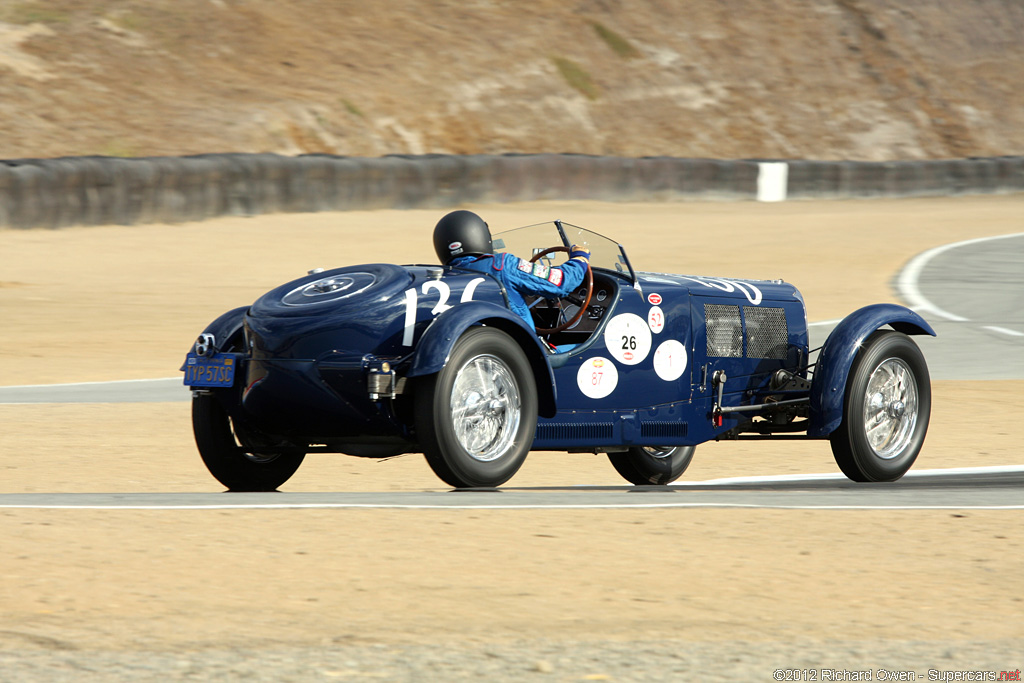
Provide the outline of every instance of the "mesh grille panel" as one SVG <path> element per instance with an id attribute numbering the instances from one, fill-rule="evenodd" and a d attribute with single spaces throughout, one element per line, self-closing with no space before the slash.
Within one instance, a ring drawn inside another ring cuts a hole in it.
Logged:
<path id="1" fill-rule="evenodd" d="M 740 310 L 738 306 L 711 304 L 704 304 L 704 310 L 706 322 L 707 352 L 708 357 L 742 357 L 743 352 Z"/>
<path id="2" fill-rule="evenodd" d="M 788 350 L 788 331 L 784 308 L 744 307 L 747 337 L 747 357 L 763 359 L 786 359 Z"/>

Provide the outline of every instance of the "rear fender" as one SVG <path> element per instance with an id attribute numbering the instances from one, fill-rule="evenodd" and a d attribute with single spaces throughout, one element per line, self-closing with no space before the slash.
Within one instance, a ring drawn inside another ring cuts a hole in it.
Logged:
<path id="1" fill-rule="evenodd" d="M 245 316 L 250 307 L 243 306 L 228 311 L 211 322 L 203 331 L 204 335 L 212 335 L 214 340 L 212 352 L 223 352 L 234 345 L 234 351 L 243 351 L 242 332 Z M 213 392 L 228 411 L 234 415 L 238 407 L 237 394 L 233 391 L 226 391 L 222 389 L 214 389 Z M 235 374 L 235 386 L 238 386 L 239 376 L 244 376 L 244 365 L 240 365 Z M 193 343 L 186 353 L 196 351 L 196 342 Z M 179 370 L 185 371 L 188 359 Z"/>
<path id="2" fill-rule="evenodd" d="M 454 306 L 437 317 L 424 332 L 418 343 L 408 377 L 426 376 L 438 372 L 444 367 L 457 340 L 469 328 L 476 325 L 484 325 L 502 330 L 515 340 L 527 356 L 535 377 L 538 395 L 539 414 L 544 417 L 554 417 L 556 410 L 556 392 L 554 375 L 546 354 L 534 331 L 517 315 L 494 303 L 473 301 Z"/>
<path id="3" fill-rule="evenodd" d="M 827 338 L 819 356 L 810 391 L 810 423 L 807 436 L 816 437 L 827 437 L 841 424 L 844 404 L 845 389 L 849 373 L 857 354 L 867 337 L 885 324 L 900 332 L 910 335 L 936 335 L 933 329 L 920 315 L 905 307 L 893 304 L 875 304 L 857 310 L 842 320 Z"/>
<path id="4" fill-rule="evenodd" d="M 203 334 L 213 334 L 215 342 L 214 350 L 218 352 L 225 351 L 231 340 L 241 333 L 244 322 L 244 317 L 250 306 L 243 306 L 231 310 L 218 317 L 203 330 Z"/>

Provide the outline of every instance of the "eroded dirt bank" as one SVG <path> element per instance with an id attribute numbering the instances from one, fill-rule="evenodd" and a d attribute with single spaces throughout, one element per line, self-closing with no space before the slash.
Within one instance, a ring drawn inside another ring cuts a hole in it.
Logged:
<path id="1" fill-rule="evenodd" d="M 403 153 L 571 152 L 628 156 L 660 155 L 722 158 L 915 159 L 1024 154 L 1024 6 L 1013 0 L 981 0 L 965 3 L 864 0 L 683 3 L 619 0 L 445 3 L 438 0 L 237 2 L 230 0 L 25 0 L 0 6 L 0 156 L 6 158 L 94 154 L 134 156 L 231 152 L 328 153 L 363 156 Z"/>

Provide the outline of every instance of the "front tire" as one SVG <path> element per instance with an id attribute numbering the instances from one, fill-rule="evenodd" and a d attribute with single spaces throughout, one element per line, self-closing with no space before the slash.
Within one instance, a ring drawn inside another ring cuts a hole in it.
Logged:
<path id="1" fill-rule="evenodd" d="M 618 473 L 633 485 L 666 485 L 678 479 L 687 468 L 692 460 L 695 450 L 695 446 L 680 446 L 678 447 L 634 447 L 625 452 L 607 454 L 609 459 Z"/>
<path id="2" fill-rule="evenodd" d="M 847 382 L 844 398 L 843 419 L 839 428 L 829 436 L 835 459 L 842 472 L 854 482 L 887 482 L 897 480 L 907 472 L 916 459 L 923 445 L 930 417 L 931 398 L 929 373 L 923 355 L 917 345 L 905 334 L 887 330 L 879 330 L 868 337 L 853 363 Z"/>
<path id="3" fill-rule="evenodd" d="M 305 453 L 288 450 L 268 453 L 261 449 L 258 455 L 247 450 L 254 446 L 251 442 L 247 448 L 246 442 L 256 440 L 255 434 L 241 434 L 218 398 L 211 394 L 200 394 L 193 398 L 192 408 L 193 428 L 197 446 L 204 463 L 215 478 L 231 491 L 274 491 L 291 477 L 304 460 Z"/>
<path id="4" fill-rule="evenodd" d="M 538 403 L 534 376 L 525 353 L 510 336 L 493 328 L 473 327 L 460 337 L 441 371 L 422 380 L 415 398 L 415 422 L 419 443 L 431 468 L 446 483 L 457 488 L 472 487 L 496 487 L 508 481 L 520 468 L 533 442 L 537 423 Z"/>

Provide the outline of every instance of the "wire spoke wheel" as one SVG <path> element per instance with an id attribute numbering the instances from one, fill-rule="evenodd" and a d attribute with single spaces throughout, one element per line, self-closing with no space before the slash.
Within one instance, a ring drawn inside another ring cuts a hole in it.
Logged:
<path id="1" fill-rule="evenodd" d="M 455 435 L 461 445 L 472 458 L 484 462 L 490 462 L 502 456 L 513 446 L 521 417 L 521 399 L 518 385 L 508 366 L 492 355 L 483 355 L 472 359 L 459 370 L 454 382 L 451 395 L 452 416 Z"/>
<path id="2" fill-rule="evenodd" d="M 524 352 L 510 336 L 499 330 L 481 326 L 470 328 L 458 339 L 442 371 L 418 381 L 415 398 L 415 422 L 417 439 L 431 468 L 445 482 L 456 487 L 493 487 L 501 485 L 513 476 L 522 464 L 534 439 L 538 410 L 536 384 L 532 369 Z"/>
<path id="3" fill-rule="evenodd" d="M 879 457 L 886 459 L 897 457 L 907 446 L 913 436 L 917 420 L 918 406 L 917 384 L 913 372 L 906 362 L 898 358 L 890 358 L 879 365 L 869 377 L 865 399 L 863 416 L 868 444 Z"/>
<path id="4" fill-rule="evenodd" d="M 207 394 L 194 397 L 192 409 L 194 433 L 198 449 L 205 465 L 214 477 L 231 491 L 273 491 L 286 482 L 302 463 L 305 453 L 275 443 L 252 428 L 245 429 L 235 420 L 230 417 L 222 402 L 228 396 Z"/>
<path id="5" fill-rule="evenodd" d="M 835 459 L 841 470 L 852 480 L 862 482 L 898 480 L 912 465 L 922 448 L 930 416 L 930 380 L 923 354 L 914 342 L 903 333 L 880 329 L 866 339 L 850 369 L 844 396 L 843 419 L 838 429 L 829 436 Z"/>
<path id="6" fill-rule="evenodd" d="M 666 485 L 678 479 L 687 468 L 692 460 L 695 450 L 695 446 L 644 446 L 631 448 L 627 452 L 609 453 L 608 457 L 613 466 L 620 475 L 634 485 Z"/>

